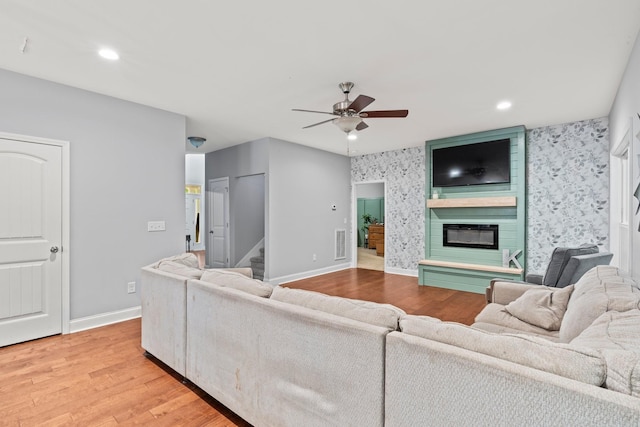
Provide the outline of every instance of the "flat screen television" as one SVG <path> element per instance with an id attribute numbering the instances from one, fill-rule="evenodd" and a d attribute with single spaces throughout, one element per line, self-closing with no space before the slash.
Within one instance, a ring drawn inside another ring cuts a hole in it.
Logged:
<path id="1" fill-rule="evenodd" d="M 446 187 L 506 183 L 510 183 L 510 138 L 486 142 L 432 149 L 432 187 Z"/>

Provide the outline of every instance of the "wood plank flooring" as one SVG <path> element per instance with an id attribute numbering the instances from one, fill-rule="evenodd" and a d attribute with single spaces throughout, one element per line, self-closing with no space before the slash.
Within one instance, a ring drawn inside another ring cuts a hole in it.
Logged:
<path id="1" fill-rule="evenodd" d="M 246 422 L 193 385 L 182 383 L 180 377 L 157 360 L 145 357 L 140 344 L 140 319 L 129 321 L 68 335 L 56 336 L 0 348 L 0 426 L 57 426 L 66 425 L 89 426 L 141 425 L 175 426 L 247 426 Z M 484 305 L 483 295 L 419 286 L 416 278 L 387 274 L 373 270 L 352 269 L 286 284 L 290 287 L 313 290 L 329 294 L 394 304 L 411 314 L 424 314 L 469 324 Z"/>

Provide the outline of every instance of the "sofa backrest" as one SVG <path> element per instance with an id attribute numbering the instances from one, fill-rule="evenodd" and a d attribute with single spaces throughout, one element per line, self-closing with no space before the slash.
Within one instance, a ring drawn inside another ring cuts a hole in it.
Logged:
<path id="1" fill-rule="evenodd" d="M 294 289 L 278 286 L 274 288 L 271 299 L 297 305 L 356 320 L 366 323 L 384 327 L 389 329 L 390 331 L 397 330 L 400 317 L 406 314 L 404 311 L 392 305 L 326 295 L 321 293 L 298 289 Z"/>
<path id="2" fill-rule="evenodd" d="M 557 282 L 555 287 L 565 287 L 576 283 L 586 272 L 599 265 L 608 265 L 614 254 L 607 252 L 592 253 L 594 254 L 577 255 L 570 257 Z"/>
<path id="3" fill-rule="evenodd" d="M 563 272 L 569 261 L 573 256 L 597 253 L 599 250 L 597 245 L 592 245 L 586 244 L 575 248 L 558 247 L 554 249 L 549 263 L 543 279 L 542 285 L 553 287 L 557 287 Z M 566 283 L 565 286 L 571 283 Z"/>
<path id="4" fill-rule="evenodd" d="M 618 311 L 623 312 L 639 307 L 640 301 L 640 290 L 632 279 L 621 276 L 617 267 L 611 266 L 596 266 L 582 276 L 574 286 L 574 290 L 571 296 L 559 330 L 559 337 L 561 342 L 568 343 L 577 336 L 597 319 L 602 314 L 609 311 Z"/>

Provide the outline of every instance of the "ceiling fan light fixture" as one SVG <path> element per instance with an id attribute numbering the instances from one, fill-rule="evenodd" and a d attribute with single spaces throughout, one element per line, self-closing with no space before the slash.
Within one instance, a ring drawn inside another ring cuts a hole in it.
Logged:
<path id="1" fill-rule="evenodd" d="M 344 132 L 349 134 L 351 132 L 355 130 L 362 120 L 360 117 L 354 116 L 347 116 L 343 117 L 337 118 L 332 121 L 337 126 Z"/>
<path id="2" fill-rule="evenodd" d="M 195 136 L 188 136 L 187 139 L 191 145 L 197 149 L 198 148 L 203 145 L 206 140 L 206 138 Z"/>

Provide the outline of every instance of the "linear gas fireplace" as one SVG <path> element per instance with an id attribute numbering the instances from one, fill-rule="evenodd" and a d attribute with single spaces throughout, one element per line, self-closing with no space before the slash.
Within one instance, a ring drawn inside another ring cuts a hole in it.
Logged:
<path id="1" fill-rule="evenodd" d="M 448 246 L 487 249 L 498 249 L 498 225 L 472 224 L 443 224 L 443 245 Z"/>

